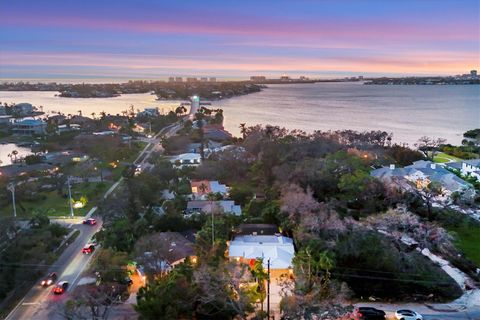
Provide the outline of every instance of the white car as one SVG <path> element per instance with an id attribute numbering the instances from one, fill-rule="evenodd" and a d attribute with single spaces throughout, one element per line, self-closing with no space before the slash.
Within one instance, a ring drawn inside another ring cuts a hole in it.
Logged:
<path id="1" fill-rule="evenodd" d="M 418 313 L 414 311 L 406 309 L 400 309 L 402 310 L 397 310 L 395 313 L 395 319 L 400 320 L 423 320 L 423 317 Z"/>

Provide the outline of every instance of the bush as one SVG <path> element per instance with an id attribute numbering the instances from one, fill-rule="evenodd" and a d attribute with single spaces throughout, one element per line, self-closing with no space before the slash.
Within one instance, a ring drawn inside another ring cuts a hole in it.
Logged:
<path id="1" fill-rule="evenodd" d="M 376 233 L 356 231 L 350 233 L 341 239 L 335 248 L 337 266 L 334 272 L 336 277 L 348 283 L 357 296 L 377 296 L 383 298 L 399 299 L 415 295 L 425 298 L 431 294 L 438 300 L 454 299 L 460 296 L 462 292 L 456 283 L 444 272 L 424 257 L 415 251 L 408 253 L 402 252 L 392 244 L 390 240 Z"/>

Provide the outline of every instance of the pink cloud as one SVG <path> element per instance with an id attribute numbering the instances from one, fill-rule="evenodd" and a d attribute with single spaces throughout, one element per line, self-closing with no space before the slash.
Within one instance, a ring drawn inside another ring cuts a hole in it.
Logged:
<path id="1" fill-rule="evenodd" d="M 157 73 L 161 70 L 179 70 L 189 73 L 193 73 L 197 70 L 212 70 L 212 72 L 225 71 L 234 73 L 265 72 L 298 72 L 304 71 L 321 73 L 326 71 L 365 72 L 398 73 L 428 73 L 451 74 L 463 72 L 477 65 L 478 61 L 475 54 L 462 56 L 446 53 L 435 55 L 425 54 L 354 58 L 350 57 L 330 57 L 318 59 L 281 56 L 269 57 L 242 56 L 214 57 L 179 57 L 152 55 L 118 55 L 112 54 L 38 53 L 31 53 L 3 52 L 1 60 L 2 65 L 43 66 L 57 66 L 106 67 L 120 70 L 137 71 L 144 73 Z"/>

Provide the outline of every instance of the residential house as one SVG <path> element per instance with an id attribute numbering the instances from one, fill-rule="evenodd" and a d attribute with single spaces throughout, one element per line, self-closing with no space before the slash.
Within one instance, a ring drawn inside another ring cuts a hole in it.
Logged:
<path id="1" fill-rule="evenodd" d="M 201 155 L 197 153 L 183 153 L 185 154 L 181 154 L 174 157 L 170 160 L 174 165 L 178 167 L 187 166 L 198 166 L 201 162 Z"/>
<path id="2" fill-rule="evenodd" d="M 144 111 L 139 112 L 137 115 L 140 116 L 154 117 L 158 117 L 159 115 L 159 113 L 158 108 L 154 107 L 149 107 L 151 108 L 145 108 Z"/>
<path id="3" fill-rule="evenodd" d="M 202 129 L 204 133 L 204 138 L 216 141 L 224 141 L 232 139 L 232 134 L 231 134 L 227 131 L 224 129 L 223 125 L 219 124 L 207 124 L 202 127 Z"/>
<path id="4" fill-rule="evenodd" d="M 291 274 L 293 265 L 292 261 L 295 254 L 293 239 L 280 235 L 282 234 L 270 235 L 258 235 L 237 235 L 228 243 L 228 255 L 230 259 L 246 263 L 252 266 L 256 259 L 262 259 L 263 265 L 265 269 L 269 266 L 273 277 L 277 277 L 283 274 Z"/>
<path id="5" fill-rule="evenodd" d="M 476 178 L 480 181 L 480 159 L 473 159 L 469 160 L 464 160 L 459 162 L 455 162 L 445 163 L 448 168 L 456 170 L 465 176 L 469 176 L 469 175 Z"/>
<path id="6" fill-rule="evenodd" d="M 191 181 L 191 187 L 193 199 L 198 199 L 205 200 L 209 194 L 214 194 L 218 193 L 223 196 L 227 195 L 228 191 L 228 187 L 227 186 L 216 181 L 201 180 L 199 181 Z"/>
<path id="7" fill-rule="evenodd" d="M 235 234 L 238 235 L 276 235 L 280 233 L 279 227 L 273 224 L 240 224 L 235 230 Z"/>
<path id="8" fill-rule="evenodd" d="M 46 132 L 46 128 L 47 124 L 41 120 L 31 119 L 26 119 L 16 122 L 13 123 L 13 132 L 14 134 L 25 135 L 44 135 Z"/>
<path id="9" fill-rule="evenodd" d="M 57 134 L 61 134 L 65 132 L 76 131 L 77 131 L 81 130 L 81 126 L 78 124 L 68 124 L 70 125 L 64 124 L 62 124 L 57 126 L 57 131 L 56 129 Z"/>
<path id="10" fill-rule="evenodd" d="M 148 274 L 153 277 L 160 273 L 165 273 L 170 271 L 177 265 L 185 261 L 187 257 L 191 258 L 192 262 L 196 262 L 194 243 L 186 236 L 176 232 L 162 232 L 150 235 L 149 237 L 150 243 L 147 247 L 147 251 L 137 258 L 138 262 L 142 264 L 142 269 Z"/>
<path id="11" fill-rule="evenodd" d="M 234 200 L 221 200 L 217 201 L 203 200 L 192 200 L 187 202 L 187 207 L 185 213 L 187 214 L 204 213 L 208 214 L 212 213 L 216 211 L 222 211 L 225 213 L 233 214 L 238 216 L 241 215 L 241 206 L 235 204 Z"/>
<path id="12" fill-rule="evenodd" d="M 457 192 L 470 199 L 475 193 L 473 186 L 442 166 L 430 161 L 419 160 L 413 163 L 412 165 L 401 168 L 396 168 L 393 164 L 388 167 L 383 167 L 372 171 L 371 175 L 387 183 L 397 185 L 401 190 L 412 191 L 416 189 L 421 189 L 427 186 L 432 182 L 436 182 L 442 186 L 443 196 L 438 199 L 443 201 L 448 200 L 452 193 Z"/>
<path id="13" fill-rule="evenodd" d="M 19 103 L 15 105 L 12 110 L 14 114 L 22 116 L 27 116 L 32 114 L 34 109 L 33 105 L 29 103 Z"/>
<path id="14" fill-rule="evenodd" d="M 38 164 L 26 165 L 9 165 L 0 167 L 0 176 L 7 177 L 5 178 L 10 178 L 27 175 L 28 174 L 36 174 L 34 175 L 43 174 L 47 174 L 55 172 L 56 166 L 50 164 L 44 163 L 36 163 Z"/>
<path id="15" fill-rule="evenodd" d="M 8 115 L 0 115 L 0 126 L 6 126 L 10 124 L 12 119 L 12 116 Z"/>

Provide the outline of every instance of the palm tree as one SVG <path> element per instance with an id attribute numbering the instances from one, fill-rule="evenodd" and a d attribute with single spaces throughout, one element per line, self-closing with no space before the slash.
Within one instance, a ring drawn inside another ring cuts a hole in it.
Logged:
<path id="1" fill-rule="evenodd" d="M 93 119 L 95 119 L 96 113 L 94 112 L 92 112 L 91 115 Z"/>
<path id="2" fill-rule="evenodd" d="M 14 159 L 15 160 L 11 162 L 16 162 L 17 160 L 18 151 L 17 150 L 13 150 L 11 153 L 11 155 Z"/>
<path id="3" fill-rule="evenodd" d="M 82 112 L 83 111 L 79 110 L 77 111 L 79 116 L 81 117 L 82 116 Z"/>

